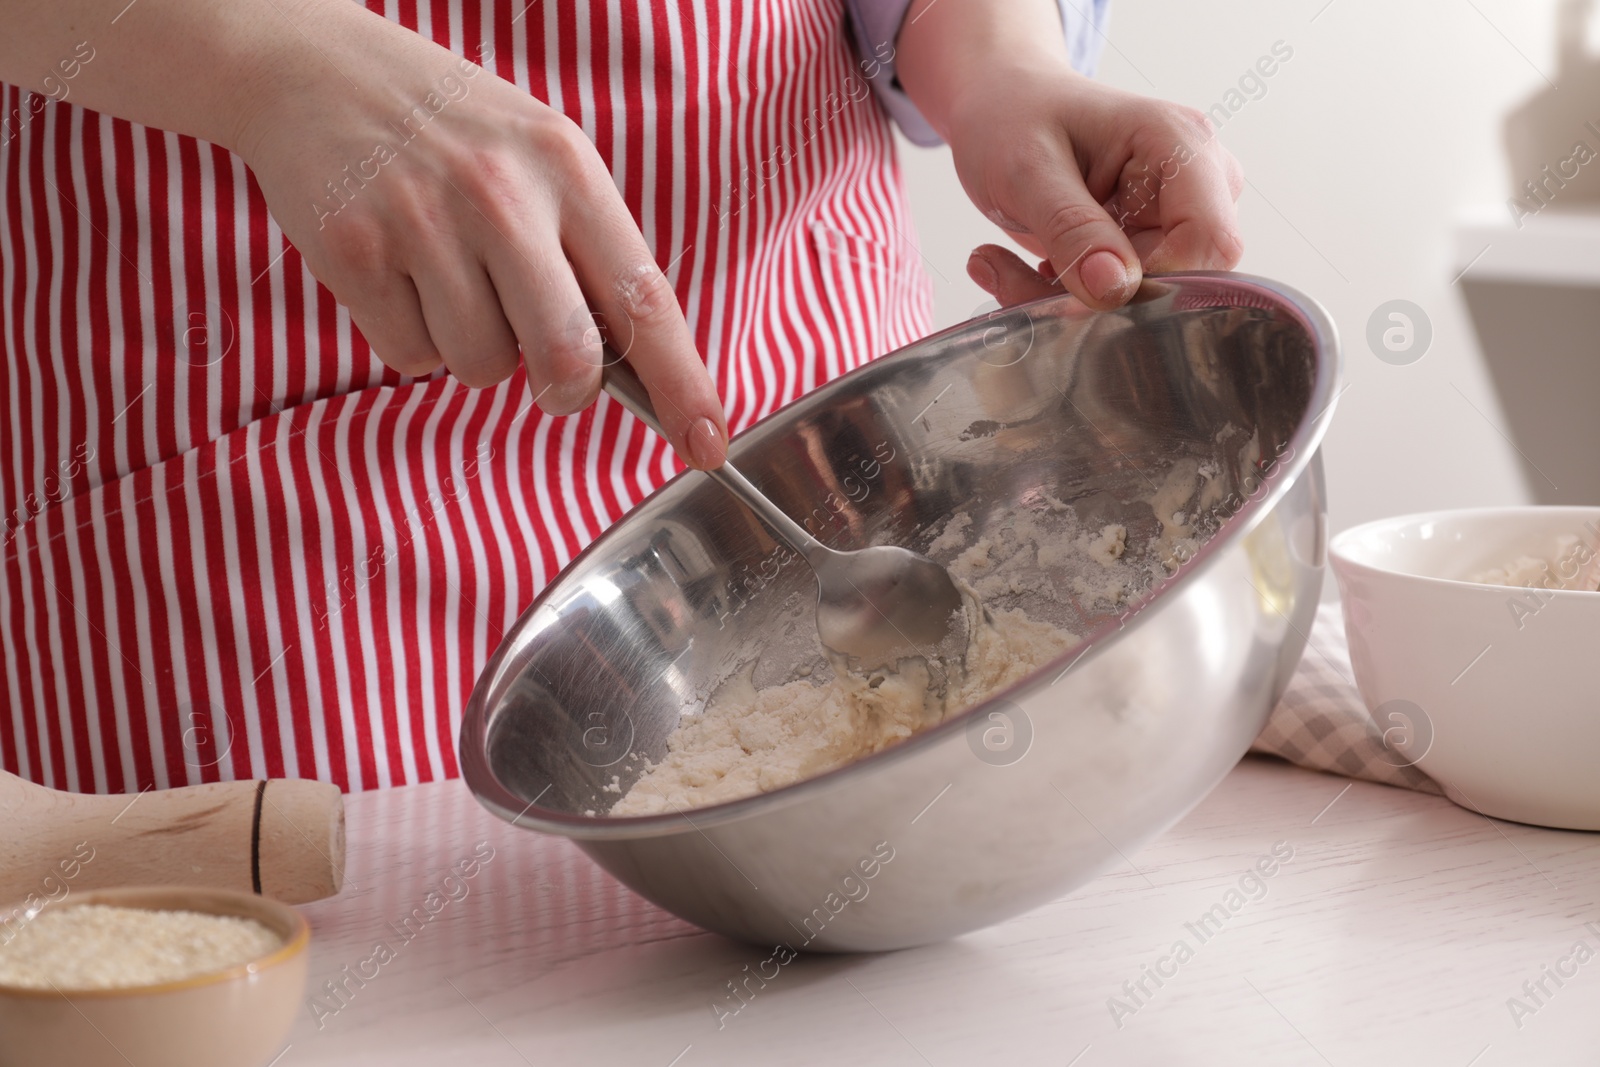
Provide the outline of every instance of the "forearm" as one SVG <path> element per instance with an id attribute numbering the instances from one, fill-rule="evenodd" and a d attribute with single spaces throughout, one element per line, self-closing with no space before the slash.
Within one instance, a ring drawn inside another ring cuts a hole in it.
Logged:
<path id="1" fill-rule="evenodd" d="M 248 116 L 305 73 L 313 41 L 330 39 L 351 16 L 375 17 L 346 0 L 119 0 L 0 0 L 0 80 L 138 123 L 185 133 L 234 149 Z M 0 137 L 17 117 L 0 116 Z"/>
<path id="2" fill-rule="evenodd" d="M 948 139 L 950 114 L 959 101 L 985 80 L 1020 66 L 1049 66 L 1071 71 L 1059 9 L 1055 0 L 912 0 L 896 42 L 899 82 L 933 128 Z"/>

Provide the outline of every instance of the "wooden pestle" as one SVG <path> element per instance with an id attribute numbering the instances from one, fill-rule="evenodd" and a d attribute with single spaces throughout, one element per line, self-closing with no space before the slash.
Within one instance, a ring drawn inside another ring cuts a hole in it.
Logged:
<path id="1" fill-rule="evenodd" d="M 0 907 L 31 900 L 60 900 L 74 890 L 120 886 L 186 885 L 251 891 L 293 905 L 338 894 L 342 883 L 345 850 L 343 797 L 333 784 L 297 779 L 237 781 L 116 795 L 73 794 L 49 789 L 0 771 Z"/>

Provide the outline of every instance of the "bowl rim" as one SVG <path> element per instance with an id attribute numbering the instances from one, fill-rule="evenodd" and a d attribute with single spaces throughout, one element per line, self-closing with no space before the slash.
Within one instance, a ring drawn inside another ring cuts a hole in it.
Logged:
<path id="1" fill-rule="evenodd" d="M 1306 408 L 1288 441 L 1289 458 L 1262 478 L 1259 495 L 1252 495 L 1189 559 L 1119 616 L 1108 621 L 1022 679 L 989 695 L 985 700 L 883 750 L 775 790 L 690 809 L 637 816 L 583 815 L 537 806 L 542 793 L 526 803 L 501 783 L 489 764 L 485 748 L 489 694 L 496 689 L 504 662 L 522 633 L 559 584 L 596 554 L 626 521 L 680 481 L 703 473 L 684 469 L 638 502 L 553 576 L 507 630 L 480 673 L 462 714 L 457 757 L 463 780 L 480 804 L 511 825 L 571 838 L 578 841 L 633 840 L 692 832 L 741 819 L 758 811 L 786 807 L 939 743 L 975 716 L 1006 702 L 1053 673 L 1052 686 L 1081 663 L 1104 653 L 1123 633 L 1144 623 L 1144 608 L 1158 595 L 1171 596 L 1209 569 L 1221 552 L 1255 528 L 1312 467 L 1343 389 L 1335 389 L 1343 361 L 1336 326 L 1326 309 L 1312 297 L 1288 285 L 1259 276 L 1230 271 L 1189 271 L 1147 275 L 1133 302 L 1147 302 L 1180 294 L 1186 285 L 1218 298 L 1217 307 L 1261 307 L 1246 301 L 1265 297 L 1273 301 L 1271 309 L 1296 319 L 1309 338 L 1315 363 Z M 730 457 L 743 440 L 761 434 L 776 416 L 803 405 L 821 404 L 844 383 L 883 364 L 990 325 L 981 319 L 968 319 L 867 362 L 815 388 L 739 433 L 730 442 Z M 1004 309 L 1011 313 L 1060 306 L 1084 310 L 1082 303 L 1063 292 Z M 1161 291 L 1159 283 L 1177 283 L 1171 292 Z"/>
<path id="2" fill-rule="evenodd" d="M 218 970 L 152 984 L 108 987 L 19 986 L 0 982 L 0 997 L 31 998 L 108 999 L 135 996 L 155 996 L 238 980 L 286 963 L 307 950 L 311 934 L 309 921 L 296 909 L 275 899 L 241 891 L 195 886 L 171 885 L 167 886 L 123 886 L 79 891 L 38 908 L 36 915 L 51 907 L 66 908 L 96 904 L 152 911 L 195 911 L 182 903 L 202 899 L 228 906 L 228 910 L 208 911 L 203 914 L 252 919 L 261 922 L 256 913 L 264 910 L 279 918 L 289 931 L 280 946 L 261 956 Z M 0 906 L 0 914 L 25 909 L 20 904 Z"/>
<path id="3" fill-rule="evenodd" d="M 1350 527 L 1333 536 L 1329 541 L 1328 556 L 1336 574 L 1357 571 L 1444 588 L 1470 589 L 1499 592 L 1536 589 L 1541 595 L 1578 600 L 1596 597 L 1597 590 L 1508 586 L 1428 575 L 1386 566 L 1353 557 L 1346 547 L 1359 538 L 1397 531 L 1432 521 L 1489 519 L 1498 516 L 1528 516 L 1567 513 L 1600 523 L 1600 505 L 1534 505 L 1481 506 L 1409 513 L 1373 520 Z"/>

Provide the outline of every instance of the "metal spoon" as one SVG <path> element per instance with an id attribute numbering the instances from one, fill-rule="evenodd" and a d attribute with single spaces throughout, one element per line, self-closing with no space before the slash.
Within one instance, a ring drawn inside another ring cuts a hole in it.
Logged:
<path id="1" fill-rule="evenodd" d="M 823 545 L 764 495 L 728 461 L 719 467 L 706 472 L 741 500 L 782 540 L 803 557 L 816 574 L 819 590 L 816 620 L 821 643 L 832 652 L 855 659 L 859 668 L 871 669 L 892 666 L 900 657 L 919 653 L 927 657 L 964 654 L 963 597 L 945 568 L 926 557 L 900 547 L 884 546 L 842 552 Z M 654 431 L 665 437 L 646 389 L 630 365 L 607 349 L 602 381 L 605 390 Z"/>

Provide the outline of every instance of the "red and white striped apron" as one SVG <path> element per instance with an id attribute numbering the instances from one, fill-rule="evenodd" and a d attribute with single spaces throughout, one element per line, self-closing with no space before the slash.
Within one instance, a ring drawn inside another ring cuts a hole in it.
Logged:
<path id="1" fill-rule="evenodd" d="M 668 448 L 607 398 L 577 416 L 550 419 L 531 406 L 522 373 L 496 388 L 472 391 L 449 378 L 408 379 L 384 367 L 279 232 L 241 160 L 212 145 L 0 87 L 0 408 L 0 759 L 5 769 L 58 789 L 105 792 L 274 775 L 316 777 L 355 790 L 455 776 L 458 716 L 479 670 L 521 608 L 589 541 L 677 468 Z M 930 311 L 886 119 L 868 93 L 846 33 L 841 0 L 369 0 L 370 6 L 520 86 L 578 121 L 594 141 L 675 289 L 737 431 L 825 380 L 923 333 Z"/>

